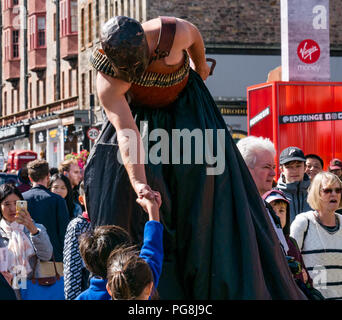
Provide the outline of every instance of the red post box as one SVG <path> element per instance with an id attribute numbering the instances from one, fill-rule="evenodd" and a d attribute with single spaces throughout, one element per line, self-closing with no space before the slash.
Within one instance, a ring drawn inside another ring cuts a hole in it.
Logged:
<path id="1" fill-rule="evenodd" d="M 324 161 L 324 170 L 328 169 L 329 161 L 333 158 L 337 158 L 342 159 L 342 82 L 297 82 L 291 81 L 287 82 L 279 81 L 272 82 L 255 85 L 247 88 L 247 121 L 248 135 L 268 137 L 274 143 L 276 150 L 277 177 L 279 174 L 279 156 L 281 151 L 285 148 L 291 146 L 296 146 L 302 149 L 305 154 L 313 153 L 319 155 Z"/>
<path id="2" fill-rule="evenodd" d="M 9 171 L 14 169 L 15 170 L 19 170 L 29 162 L 37 159 L 37 153 L 33 151 L 29 150 L 13 150 L 9 152 L 8 157 L 8 165 Z"/>

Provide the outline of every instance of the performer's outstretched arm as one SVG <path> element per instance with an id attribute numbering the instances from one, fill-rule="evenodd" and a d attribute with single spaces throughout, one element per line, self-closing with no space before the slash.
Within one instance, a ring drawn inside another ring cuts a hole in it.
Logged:
<path id="1" fill-rule="evenodd" d="M 154 194 L 147 183 L 144 165 L 144 161 L 145 155 L 141 137 L 125 97 L 125 93 L 129 90 L 131 84 L 126 82 L 106 75 L 98 71 L 97 80 L 97 93 L 109 120 L 116 129 L 119 148 L 122 160 L 127 172 L 132 186 L 139 197 L 143 196 L 150 199 L 154 198 Z M 135 134 L 133 137 L 129 138 L 128 133 Z"/>
<path id="2" fill-rule="evenodd" d="M 203 39 L 200 32 L 195 25 L 185 20 L 177 19 L 177 28 L 176 37 L 173 45 L 177 48 L 187 50 L 195 66 L 195 70 L 202 78 L 204 80 L 208 77 L 210 69 L 206 61 L 205 50 Z"/>

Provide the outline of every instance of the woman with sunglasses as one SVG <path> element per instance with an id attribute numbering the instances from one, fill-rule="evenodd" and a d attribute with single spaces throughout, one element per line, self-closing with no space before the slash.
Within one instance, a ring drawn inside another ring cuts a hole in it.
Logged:
<path id="1" fill-rule="evenodd" d="M 336 210 L 342 206 L 341 196 L 342 186 L 341 180 L 335 175 L 329 172 L 320 172 L 314 178 L 309 189 L 308 198 L 308 202 L 313 210 L 297 215 L 290 228 L 290 235 L 295 238 L 298 244 L 306 266 L 313 281 L 314 287 L 320 291 L 326 299 L 342 299 L 342 229 L 341 225 L 342 221 L 342 216 L 336 213 Z"/>

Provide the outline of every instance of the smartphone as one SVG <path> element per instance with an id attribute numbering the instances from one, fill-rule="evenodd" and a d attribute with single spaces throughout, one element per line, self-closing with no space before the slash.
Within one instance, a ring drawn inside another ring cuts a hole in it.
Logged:
<path id="1" fill-rule="evenodd" d="M 17 216 L 18 214 L 22 209 L 26 209 L 27 211 L 27 201 L 25 200 L 17 200 L 16 203 L 16 208 Z"/>

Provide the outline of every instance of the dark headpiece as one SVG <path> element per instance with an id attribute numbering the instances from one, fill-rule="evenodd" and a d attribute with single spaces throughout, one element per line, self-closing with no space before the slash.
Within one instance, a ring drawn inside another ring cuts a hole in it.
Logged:
<path id="1" fill-rule="evenodd" d="M 103 50 L 110 61 L 116 73 L 116 77 L 127 82 L 131 82 L 135 79 L 139 79 L 147 68 L 149 61 L 149 50 L 148 45 L 143 28 L 139 22 L 131 18 L 124 16 L 116 16 L 106 22 L 102 29 L 101 42 Z"/>

